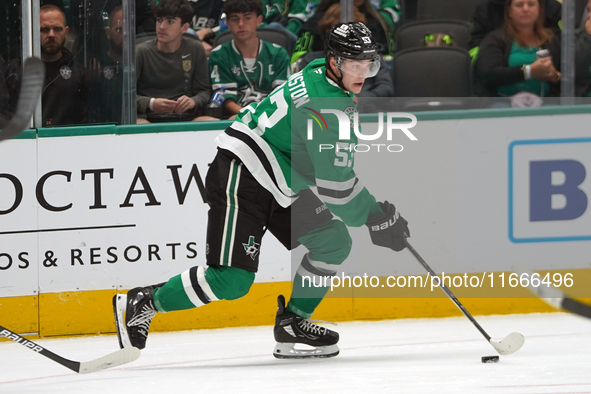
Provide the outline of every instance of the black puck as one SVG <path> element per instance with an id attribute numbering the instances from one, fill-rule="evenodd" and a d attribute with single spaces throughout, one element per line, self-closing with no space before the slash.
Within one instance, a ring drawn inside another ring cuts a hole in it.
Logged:
<path id="1" fill-rule="evenodd" d="M 482 356 L 481 358 L 481 362 L 484 363 L 494 363 L 499 362 L 500 358 L 499 356 L 495 355 L 493 356 Z"/>

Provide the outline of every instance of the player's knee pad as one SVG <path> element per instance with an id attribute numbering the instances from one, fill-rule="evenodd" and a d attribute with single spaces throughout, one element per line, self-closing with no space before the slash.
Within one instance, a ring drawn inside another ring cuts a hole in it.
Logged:
<path id="1" fill-rule="evenodd" d="M 351 250 L 352 244 L 352 240 L 345 224 L 339 220 L 330 220 L 318 228 L 312 231 L 298 240 L 309 250 L 308 260 L 322 262 L 331 265 L 340 265 L 348 256 Z"/>
<path id="2" fill-rule="evenodd" d="M 239 268 L 213 265 L 208 267 L 205 273 L 206 280 L 212 291 L 218 299 L 233 300 L 240 298 L 246 295 L 254 281 L 255 273 Z"/>

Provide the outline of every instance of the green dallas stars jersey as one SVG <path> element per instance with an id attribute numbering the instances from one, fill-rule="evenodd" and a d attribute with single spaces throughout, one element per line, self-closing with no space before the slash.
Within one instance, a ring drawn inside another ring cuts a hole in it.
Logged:
<path id="1" fill-rule="evenodd" d="M 245 165 L 261 185 L 271 192 L 279 204 L 286 207 L 292 203 L 294 194 L 311 186 L 317 186 L 320 198 L 334 214 L 338 216 L 349 226 L 362 226 L 370 214 L 374 215 L 381 212 L 376 200 L 358 180 L 353 169 L 354 151 L 350 144 L 357 144 L 357 137 L 352 131 L 348 140 L 339 140 L 339 131 L 342 123 L 351 131 L 348 115 L 356 110 L 351 94 L 346 93 L 325 75 L 324 59 L 317 59 L 299 72 L 291 76 L 287 82 L 258 104 L 254 103 L 240 111 L 231 127 L 216 138 L 219 147 L 235 154 Z M 326 111 L 340 111 L 341 118 L 334 113 Z"/>
<path id="2" fill-rule="evenodd" d="M 279 45 L 259 40 L 259 51 L 253 67 L 248 66 L 232 40 L 213 49 L 210 55 L 209 61 L 210 75 L 213 93 L 225 87 L 225 99 L 231 99 L 243 107 L 254 102 L 259 102 L 278 86 L 284 83 L 290 75 L 289 57 L 285 49 Z"/>
<path id="3" fill-rule="evenodd" d="M 298 36 L 302 24 L 308 20 L 313 14 L 320 1 L 318 0 L 263 0 L 263 22 L 269 24 L 273 22 L 279 22 L 287 18 L 288 22 L 285 26 L 286 28 Z"/>

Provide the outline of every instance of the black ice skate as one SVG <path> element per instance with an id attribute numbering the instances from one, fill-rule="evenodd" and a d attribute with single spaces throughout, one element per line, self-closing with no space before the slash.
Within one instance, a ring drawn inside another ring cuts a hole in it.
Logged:
<path id="1" fill-rule="evenodd" d="M 141 349 L 145 348 L 147 338 L 151 321 L 157 312 L 153 304 L 152 294 L 155 291 L 153 286 L 135 288 L 131 290 L 126 294 L 118 294 L 113 297 L 113 305 L 120 348 L 134 347 Z"/>
<path id="2" fill-rule="evenodd" d="M 339 354 L 339 350 L 337 344 L 339 337 L 338 333 L 323 327 L 316 325 L 313 320 L 305 319 L 295 314 L 285 310 L 285 299 L 281 294 L 278 298 L 278 309 L 274 331 L 274 336 L 277 343 L 275 347 L 273 355 L 277 358 L 287 359 L 292 358 L 320 358 L 333 357 Z M 299 349 L 295 348 L 296 343 L 310 346 L 313 348 Z"/>

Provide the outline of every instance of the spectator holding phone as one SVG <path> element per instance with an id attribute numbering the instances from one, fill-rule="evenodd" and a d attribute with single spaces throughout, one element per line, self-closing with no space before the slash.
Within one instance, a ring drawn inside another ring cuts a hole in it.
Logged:
<path id="1" fill-rule="evenodd" d="M 558 95 L 561 75 L 559 71 L 560 59 L 560 44 L 558 38 L 551 31 L 543 26 L 544 4 L 541 0 L 506 0 L 504 12 L 505 23 L 503 27 L 497 29 L 486 35 L 480 46 L 480 52 L 476 64 L 477 85 L 474 90 L 481 96 L 505 96 L 524 95 L 544 97 Z"/>

